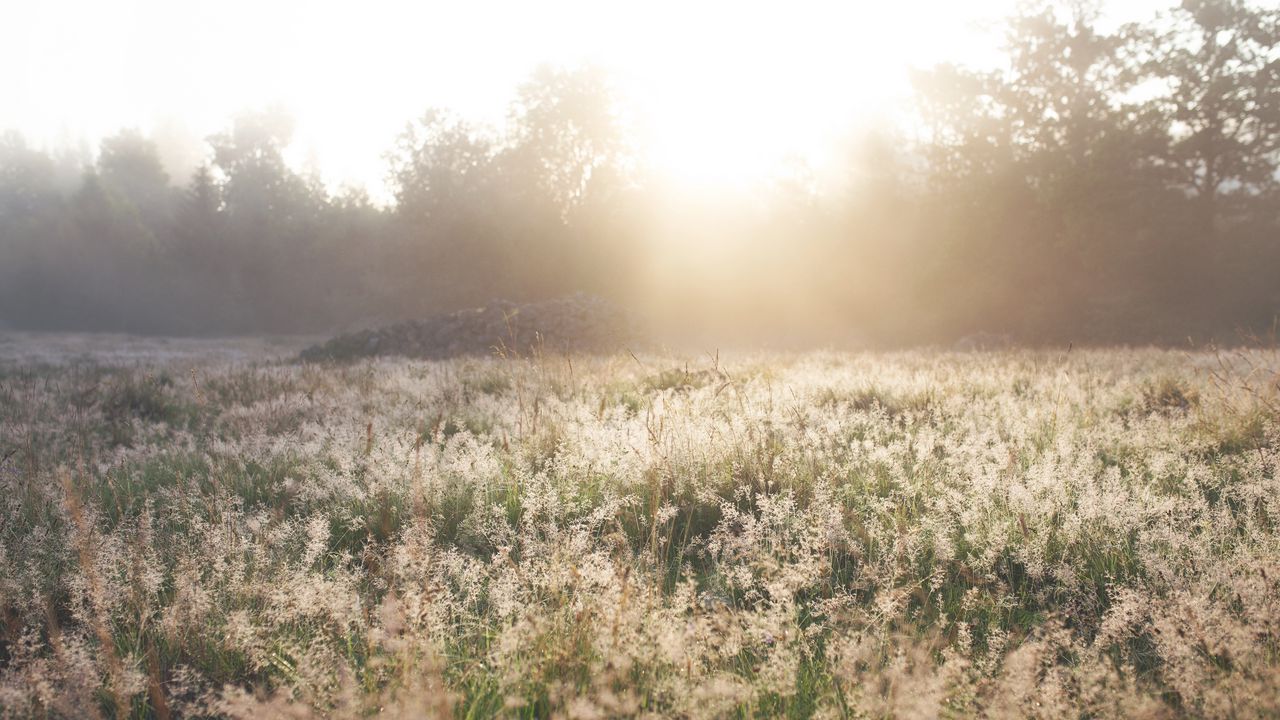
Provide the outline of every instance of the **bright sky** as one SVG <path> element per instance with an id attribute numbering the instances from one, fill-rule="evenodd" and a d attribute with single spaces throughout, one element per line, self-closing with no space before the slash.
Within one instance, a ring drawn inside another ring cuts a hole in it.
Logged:
<path id="1" fill-rule="evenodd" d="M 995 61 L 1000 40 L 991 22 L 1012 10 L 1016 0 L 708 2 L 662 0 L 622 3 L 599 0 L 492 0 L 436 2 L 277 0 L 120 0 L 15 0 L 4 9 L 6 32 L 0 46 L 0 128 L 17 128 L 37 144 L 88 142 L 127 126 L 162 135 L 199 138 L 220 130 L 238 110 L 279 104 L 289 109 L 298 121 L 294 152 L 300 165 L 313 164 L 331 184 L 367 185 L 378 195 L 385 165 L 382 156 L 406 122 L 431 106 L 448 107 L 473 120 L 499 125 L 517 84 L 541 61 L 569 67 L 589 62 L 606 69 L 639 117 L 639 134 L 652 168 L 681 181 L 708 184 L 763 178 L 789 158 L 802 157 L 818 168 L 851 128 L 891 115 L 906 90 L 907 68 L 947 60 L 980 65 Z M 1170 2 L 1128 0 L 1107 5 L 1110 16 L 1123 20 L 1144 18 Z"/>

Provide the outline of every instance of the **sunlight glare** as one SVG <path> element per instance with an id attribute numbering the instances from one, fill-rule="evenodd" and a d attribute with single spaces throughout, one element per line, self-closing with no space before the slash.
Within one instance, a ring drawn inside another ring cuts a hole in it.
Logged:
<path id="1" fill-rule="evenodd" d="M 165 0 L 133 0 L 110 6 L 81 0 L 20 3 L 10 25 L 25 30 L 17 42 L 0 45 L 0 61 L 20 78 L 0 110 L 0 127 L 16 128 L 39 144 L 91 145 L 124 126 L 152 132 L 159 126 L 185 128 L 193 148 L 244 109 L 281 105 L 297 118 L 292 159 L 318 172 L 332 186 L 358 184 L 382 194 L 386 153 L 405 124 L 430 107 L 446 107 L 485 127 L 501 127 L 515 88 L 538 63 L 599 66 L 615 81 L 620 101 L 634 116 L 642 165 L 661 175 L 693 185 L 742 184 L 764 179 L 795 157 L 814 166 L 841 161 L 831 153 L 856 125 L 894 116 L 907 92 L 907 69 L 947 60 L 983 65 L 996 56 L 999 37 L 992 23 L 1013 8 L 1015 0 L 984 0 L 965 4 L 935 0 L 895 4 L 799 0 L 789 3 L 678 2 L 666 0 L 634 5 L 564 0 L 535 4 L 492 0 L 474 3 L 412 3 L 372 0 L 355 12 L 346 3 L 232 0 L 218 6 Z"/>

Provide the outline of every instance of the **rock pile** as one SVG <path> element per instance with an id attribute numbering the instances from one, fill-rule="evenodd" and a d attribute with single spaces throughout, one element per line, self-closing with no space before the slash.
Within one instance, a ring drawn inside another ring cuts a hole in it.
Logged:
<path id="1" fill-rule="evenodd" d="M 618 351 L 641 344 L 642 338 L 633 321 L 614 305 L 598 297 L 579 293 L 551 301 L 522 304 L 498 300 L 480 308 L 456 311 L 428 318 L 340 335 L 323 344 L 310 347 L 301 353 L 301 359 L 309 361 L 344 360 L 377 356 L 400 356 L 424 359 L 440 359 L 464 355 L 489 355 L 500 353 L 527 355 L 534 352 L 578 352 L 597 353 Z"/>

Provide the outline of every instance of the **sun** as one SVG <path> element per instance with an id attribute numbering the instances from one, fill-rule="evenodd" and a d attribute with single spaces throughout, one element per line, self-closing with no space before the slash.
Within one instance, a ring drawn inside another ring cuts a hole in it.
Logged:
<path id="1" fill-rule="evenodd" d="M 0 65 L 19 68 L 19 82 L 0 107 L 0 126 L 21 129 L 39 143 L 54 142 L 60 133 L 92 143 L 124 126 L 149 131 L 165 118 L 179 118 L 196 140 L 220 129 L 239 111 L 270 105 L 286 107 L 297 119 L 294 154 L 336 186 L 348 183 L 369 187 L 376 195 L 386 176 L 382 157 L 404 124 L 430 107 L 445 107 L 483 125 L 500 126 L 516 86 L 539 64 L 599 66 L 618 79 L 621 100 L 638 111 L 637 153 L 648 167 L 686 187 L 757 183 L 798 158 L 811 165 L 839 162 L 832 149 L 858 124 L 893 112 L 895 99 L 908 94 L 907 69 L 945 59 L 981 63 L 997 42 L 971 28 L 973 18 L 996 18 L 1012 6 L 1015 0 L 917 0 L 908 4 L 815 0 L 762 3 L 668 0 L 631 4 L 560 0 L 449 3 L 370 0 L 354 13 L 341 4 L 285 0 L 227 0 L 214 11 L 191 0 L 132 0 L 130 13 L 86 0 L 49 0 L 19 5 L 13 25 L 25 29 L 19 42 L 0 44 Z"/>

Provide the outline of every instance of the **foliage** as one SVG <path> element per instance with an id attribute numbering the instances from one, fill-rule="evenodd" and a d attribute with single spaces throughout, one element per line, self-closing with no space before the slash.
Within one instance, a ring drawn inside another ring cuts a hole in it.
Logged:
<path id="1" fill-rule="evenodd" d="M 486 128 L 434 108 L 406 127 L 386 159 L 394 204 L 382 207 L 358 192 L 335 193 L 289 161 L 292 120 L 275 110 L 245 113 L 208 141 L 208 163 L 189 178 L 167 178 L 151 142 L 132 130 L 107 138 L 87 168 L 29 147 L 13 133 L 0 140 L 0 322 L 23 328 L 120 330 L 175 333 L 312 332 L 446 312 L 503 298 L 528 303 L 584 290 L 645 312 L 686 336 L 709 328 L 749 340 L 840 341 L 856 329 L 867 343 L 950 342 L 978 332 L 1007 333 L 1027 343 L 1184 342 L 1186 338 L 1228 340 L 1269 327 L 1280 310 L 1274 267 L 1280 266 L 1280 13 L 1238 0 L 1189 0 L 1147 22 L 1106 30 L 1095 3 L 1032 3 L 1008 21 L 1003 62 L 991 70 L 946 65 L 914 73 L 918 133 L 876 128 L 851 144 L 842 184 L 817 189 L 803 166 L 769 190 L 735 202 L 677 197 L 638 164 L 627 120 L 606 76 L 597 70 L 541 68 L 517 89 L 505 126 Z"/>

